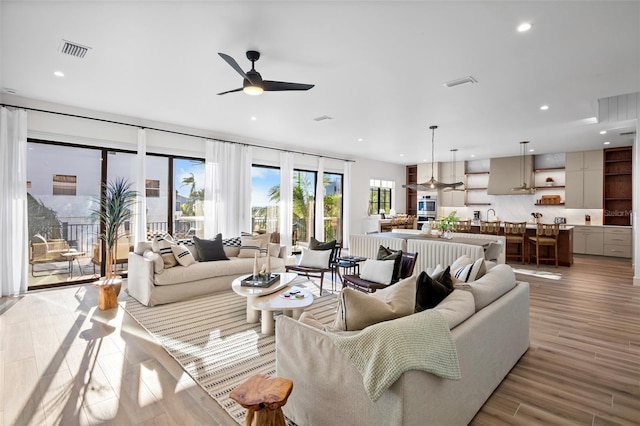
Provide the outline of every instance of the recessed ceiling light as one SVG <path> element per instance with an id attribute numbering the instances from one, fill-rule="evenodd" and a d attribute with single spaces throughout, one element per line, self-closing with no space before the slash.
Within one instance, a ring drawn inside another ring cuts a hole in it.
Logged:
<path id="1" fill-rule="evenodd" d="M 605 130 L 601 131 L 600 130 L 600 134 L 605 134 L 608 132 Z"/>
<path id="2" fill-rule="evenodd" d="M 475 157 L 475 154 L 471 154 L 470 157 L 473 158 Z"/>
<path id="3" fill-rule="evenodd" d="M 528 31 L 532 28 L 532 24 L 527 22 L 520 24 L 517 28 L 518 32 L 524 32 Z"/>
<path id="4" fill-rule="evenodd" d="M 57 77 L 64 77 L 64 73 L 61 71 L 55 71 L 53 74 Z"/>
<path id="5" fill-rule="evenodd" d="M 400 157 L 402 157 L 405 155 L 401 153 L 400 155 L 399 153 Z"/>
<path id="6" fill-rule="evenodd" d="M 358 138 L 357 140 L 358 142 L 362 142 L 364 140 L 362 138 Z"/>
<path id="7" fill-rule="evenodd" d="M 532 149 L 529 149 L 529 152 L 533 152 L 536 150 Z"/>
<path id="8" fill-rule="evenodd" d="M 610 141 L 606 141 L 605 140 L 604 145 L 609 145 L 610 143 Z"/>
<path id="9" fill-rule="evenodd" d="M 252 116 L 251 119 L 252 121 L 256 121 L 258 119 L 254 116 Z"/>
<path id="10" fill-rule="evenodd" d="M 549 106 L 547 105 L 542 105 L 541 107 L 540 105 L 540 110 L 543 110 L 544 111 L 549 109 Z"/>

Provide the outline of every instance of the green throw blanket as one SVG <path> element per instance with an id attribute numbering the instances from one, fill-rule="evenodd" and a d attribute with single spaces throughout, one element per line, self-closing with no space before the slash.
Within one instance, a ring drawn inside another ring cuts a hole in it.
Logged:
<path id="1" fill-rule="evenodd" d="M 457 380 L 461 378 L 456 350 L 447 323 L 440 313 L 429 310 L 401 318 L 372 325 L 360 331 L 352 332 L 329 332 L 334 344 L 344 352 L 362 375 L 365 390 L 372 401 L 377 401 L 382 395 L 406 370 L 422 370 L 444 378 Z"/>

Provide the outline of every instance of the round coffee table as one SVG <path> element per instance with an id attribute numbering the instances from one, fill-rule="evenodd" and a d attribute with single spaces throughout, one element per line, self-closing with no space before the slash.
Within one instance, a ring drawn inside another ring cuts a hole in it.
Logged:
<path id="1" fill-rule="evenodd" d="M 241 286 L 241 281 L 251 275 L 251 274 L 241 276 L 232 281 L 232 290 L 237 294 L 247 298 L 246 314 L 248 323 L 255 323 L 259 322 L 259 313 L 251 307 L 254 301 L 261 297 L 272 294 L 281 290 L 288 286 L 298 275 L 294 273 L 279 273 L 280 279 L 269 287 L 265 288 L 255 287 L 247 287 Z"/>
<path id="2" fill-rule="evenodd" d="M 306 307 L 310 306 L 314 302 L 314 297 L 308 290 L 294 286 L 282 291 L 258 298 L 252 302 L 252 309 L 261 311 L 261 333 L 271 335 L 275 334 L 275 322 L 273 316 L 273 311 L 281 311 L 286 315 L 290 316 L 295 319 L 298 319 Z M 288 293 L 289 297 L 285 297 Z"/>

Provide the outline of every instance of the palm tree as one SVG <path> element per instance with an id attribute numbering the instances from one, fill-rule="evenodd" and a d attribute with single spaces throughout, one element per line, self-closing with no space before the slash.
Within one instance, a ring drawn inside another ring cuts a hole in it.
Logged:
<path id="1" fill-rule="evenodd" d="M 189 192 L 190 198 L 191 198 L 195 192 L 196 184 L 195 177 L 193 173 L 190 173 L 190 176 L 186 177 L 183 177 L 181 187 L 184 186 L 190 185 L 190 194 Z"/>

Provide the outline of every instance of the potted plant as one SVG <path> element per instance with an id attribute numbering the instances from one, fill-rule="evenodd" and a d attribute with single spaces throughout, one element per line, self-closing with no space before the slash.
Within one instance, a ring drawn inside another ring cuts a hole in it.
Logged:
<path id="1" fill-rule="evenodd" d="M 555 183 L 553 178 L 551 177 L 547 177 L 546 180 L 546 185 L 549 186 L 553 186 L 554 184 Z"/>
<path id="2" fill-rule="evenodd" d="M 117 178 L 113 181 L 108 181 L 103 185 L 100 198 L 96 200 L 98 207 L 92 211 L 98 217 L 100 225 L 100 239 L 104 241 L 105 245 L 106 258 L 105 265 L 105 277 L 98 284 L 114 284 L 117 296 L 119 289 L 118 283 L 121 283 L 121 279 L 115 275 L 114 267 L 116 263 L 117 255 L 117 245 L 118 239 L 122 237 L 121 228 L 133 217 L 133 207 L 136 201 L 137 192 L 131 189 L 132 184 L 123 178 Z"/>
<path id="3" fill-rule="evenodd" d="M 450 214 L 444 217 L 440 218 L 438 226 L 442 233 L 442 238 L 447 238 L 449 233 L 452 231 L 454 223 L 460 219 L 456 215 L 456 211 L 452 211 Z"/>

